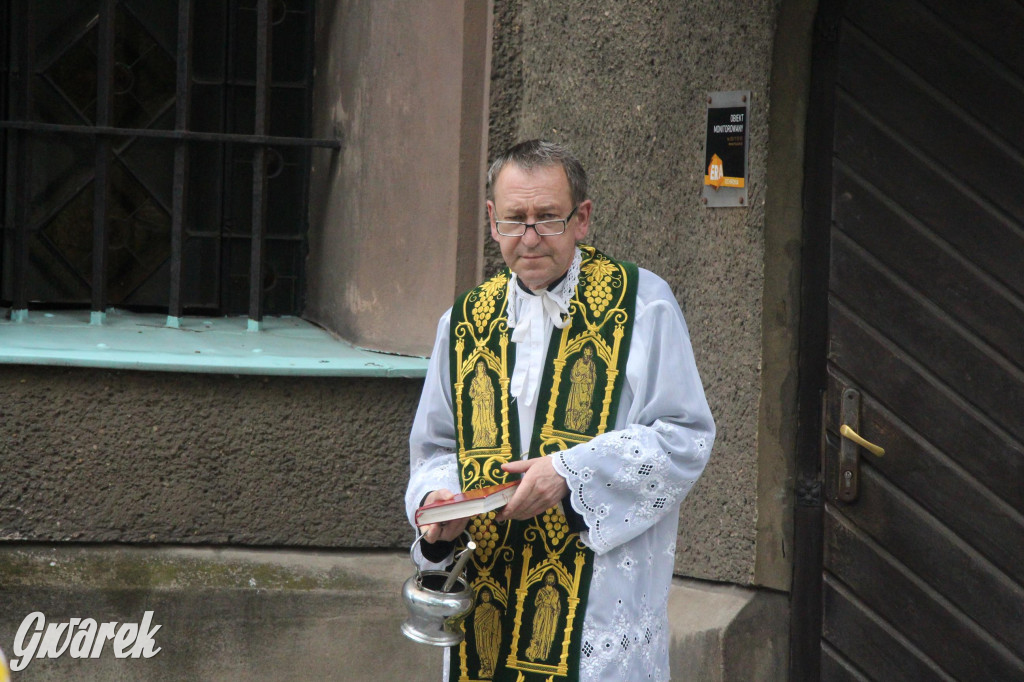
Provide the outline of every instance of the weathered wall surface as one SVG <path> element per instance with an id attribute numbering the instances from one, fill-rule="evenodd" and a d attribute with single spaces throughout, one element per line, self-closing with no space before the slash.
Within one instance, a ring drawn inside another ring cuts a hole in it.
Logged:
<path id="1" fill-rule="evenodd" d="M 408 469 L 407 433 L 422 382 L 411 380 L 361 380 L 228 376 L 27 367 L 0 368 L 0 540 L 247 545 L 286 545 L 310 547 L 402 547 L 412 540 L 403 511 L 403 491 Z"/>
<path id="2" fill-rule="evenodd" d="M 476 218 L 483 209 L 483 175 L 489 17 L 486 4 L 469 0 L 438 0 L 427 3 L 383 2 L 379 0 L 318 0 L 317 5 L 317 52 L 313 128 L 318 136 L 341 138 L 341 152 L 315 151 L 312 156 L 310 204 L 310 242 L 306 316 L 362 347 L 421 356 L 429 355 L 434 336 L 434 323 L 458 292 L 471 286 L 479 274 L 481 236 Z"/>
<path id="3" fill-rule="evenodd" d="M 719 434 L 707 473 L 683 506 L 677 570 L 681 575 L 746 584 L 753 582 L 757 515 L 757 430 L 761 353 L 761 309 L 769 57 L 774 18 L 774 2 L 721 3 L 664 1 L 623 3 L 496 0 L 495 4 L 490 146 L 493 150 L 521 138 L 543 135 L 571 144 L 590 170 L 596 210 L 592 241 L 599 247 L 657 272 L 671 284 L 684 310 Z M 407 436 L 419 391 L 419 381 L 268 378 L 8 367 L 0 369 L 0 539 L 10 540 L 402 548 L 411 539 L 400 505 L 407 472 Z M 708 210 L 699 203 L 706 91 L 751 89 L 750 208 Z M 496 267 L 497 251 L 487 248 L 488 269 Z"/>
<path id="4" fill-rule="evenodd" d="M 146 635 L 155 656 L 124 660 L 113 657 L 113 643 L 106 642 L 99 658 L 34 659 L 15 677 L 19 682 L 110 681 L 179 682 L 183 680 L 246 682 L 265 679 L 319 682 L 324 680 L 434 682 L 440 678 L 443 649 L 414 643 L 400 634 L 399 624 L 409 616 L 398 589 L 411 575 L 408 557 L 404 552 L 313 552 L 196 548 L 36 546 L 1 546 L 0 551 L 0 639 L 10 655 L 31 656 L 31 638 L 20 641 L 28 650 L 16 650 L 12 645 L 26 613 L 41 612 L 52 626 L 85 616 L 118 623 L 140 623 L 150 611 Z M 785 595 L 676 579 L 671 587 L 669 602 L 671 640 L 670 655 L 673 679 L 707 682 L 766 682 L 785 679 L 785 651 L 772 643 L 772 632 L 785 627 Z"/>
<path id="5" fill-rule="evenodd" d="M 58 660 L 35 662 L 27 679 L 110 679 L 181 679 L 182 669 L 197 679 L 251 679 L 258 674 L 322 680 L 341 669 L 354 679 L 436 679 L 437 655 L 400 638 L 398 589 L 410 570 L 405 554 L 412 536 L 401 511 L 408 464 L 407 437 L 422 382 L 412 380 L 257 377 L 0 366 L 0 551 L 0 587 L 9 606 L 0 621 L 0 645 L 8 647 L 23 616 L 40 608 L 54 621 L 79 616 L 128 621 L 153 608 L 165 626 L 166 655 L 148 662 Z M 773 108 L 785 125 L 773 127 L 772 195 L 767 188 L 769 65 L 778 2 L 494 0 L 489 156 L 519 139 L 542 135 L 572 145 L 589 170 L 596 207 L 592 233 L 595 245 L 661 274 L 672 286 L 684 310 L 719 435 L 707 473 L 683 505 L 676 571 L 685 577 L 785 589 L 786 466 L 794 431 L 787 405 L 792 393 L 798 230 L 803 71 L 810 61 L 798 48 L 774 50 L 796 69 L 789 76 L 776 64 L 774 94 L 790 105 Z M 673 592 L 673 664 L 678 675 L 724 680 L 783 679 L 786 595 L 696 582 Z M 706 209 L 699 203 L 707 91 L 751 90 L 750 206 L 743 209 Z M 814 0 L 784 2 L 778 21 L 808 28 Z M 389 243 L 377 243 L 364 267 L 384 270 Z M 370 10 L 368 1 L 322 0 L 337 12 Z M 500 255 L 487 238 L 484 252 L 487 274 L 500 266 Z M 342 168 L 322 169 L 317 191 L 328 191 Z M 408 277 L 433 283 L 437 268 L 425 267 Z M 331 260 L 320 264 L 329 280 L 346 264 Z M 416 319 L 430 337 L 434 314 Z M 319 35 L 345 35 L 337 23 Z M 341 203 L 320 207 L 340 216 Z"/>
<path id="6" fill-rule="evenodd" d="M 721 3 L 668 0 L 616 3 L 587 0 L 569 3 L 552 0 L 495 3 L 491 128 L 491 154 L 517 140 L 543 136 L 570 145 L 588 169 L 595 206 L 591 242 L 612 255 L 632 260 L 664 277 L 673 288 L 687 318 L 695 353 L 719 432 L 707 473 L 683 506 L 677 569 L 683 575 L 748 584 L 753 578 L 757 513 L 757 430 L 761 361 L 761 302 L 763 283 L 765 174 L 768 143 L 768 85 L 775 14 L 774 2 Z M 708 210 L 700 204 L 707 91 L 751 90 L 749 208 Z M 487 268 L 497 268 L 501 255 L 488 246 Z"/>
<path id="7" fill-rule="evenodd" d="M 65 624 L 64 638 L 72 638 L 72 619 L 92 618 L 100 622 L 139 623 L 151 612 L 146 630 L 154 657 L 116 659 L 113 641 L 104 642 L 97 658 L 72 657 L 72 652 L 84 644 L 80 629 L 74 632 L 75 640 L 59 658 L 33 658 L 25 669 L 11 675 L 18 682 L 245 682 L 282 679 L 297 682 L 400 680 L 404 682 L 437 682 L 441 666 L 441 648 L 419 645 L 403 637 L 398 627 L 408 614 L 399 594 L 402 583 L 410 576 L 408 555 L 392 552 L 337 553 L 197 548 L 81 547 L 1 546 L 0 551 L 0 642 L 9 656 L 31 655 L 35 650 L 28 635 L 20 642 L 27 650 L 16 650 L 17 633 L 26 615 L 39 611 L 50 625 Z"/>

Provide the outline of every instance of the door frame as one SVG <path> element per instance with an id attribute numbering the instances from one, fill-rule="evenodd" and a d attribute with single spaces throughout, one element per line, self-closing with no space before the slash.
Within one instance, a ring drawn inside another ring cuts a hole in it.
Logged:
<path id="1" fill-rule="evenodd" d="M 811 70 L 805 131 L 804 182 L 802 199 L 800 308 L 798 338 L 797 438 L 796 442 L 793 516 L 794 532 L 793 578 L 790 599 L 790 648 L 789 679 L 801 682 L 814 682 L 820 679 L 822 615 L 823 526 L 824 499 L 821 461 L 822 445 L 822 408 L 827 379 L 829 258 L 832 211 L 832 165 L 838 35 L 846 0 L 819 0 L 812 33 Z"/>

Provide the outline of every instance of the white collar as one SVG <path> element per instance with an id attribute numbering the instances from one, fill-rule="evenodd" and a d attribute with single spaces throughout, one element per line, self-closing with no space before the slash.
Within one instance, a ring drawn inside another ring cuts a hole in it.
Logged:
<path id="1" fill-rule="evenodd" d="M 579 278 L 582 254 L 577 246 L 571 264 L 564 279 L 551 290 L 544 290 L 528 293 L 522 289 L 517 280 L 517 275 L 513 274 L 508 286 L 507 325 L 514 330 L 510 338 L 517 344 L 516 362 L 510 384 L 510 392 L 513 397 L 523 400 L 528 407 L 536 400 L 543 368 L 550 325 L 561 330 L 570 322 L 569 304 L 575 294 Z"/>
<path id="2" fill-rule="evenodd" d="M 519 282 L 518 275 L 513 273 L 508 284 L 507 309 L 508 327 L 514 329 L 519 326 L 525 302 L 535 298 L 543 300 L 543 306 L 554 326 L 560 329 L 568 324 L 569 313 L 568 306 L 574 295 L 579 278 L 582 255 L 580 249 L 576 247 L 573 259 L 564 278 L 552 288 L 527 293 Z M 513 333 L 513 341 L 521 341 Z"/>

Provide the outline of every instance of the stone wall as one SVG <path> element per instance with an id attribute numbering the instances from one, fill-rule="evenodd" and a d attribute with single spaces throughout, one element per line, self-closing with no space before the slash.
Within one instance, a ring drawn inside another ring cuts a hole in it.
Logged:
<path id="1" fill-rule="evenodd" d="M 408 468 L 407 435 L 422 381 L 232 376 L 14 366 L 0 368 L 0 482 L 0 540 L 324 547 L 400 547 L 412 540 L 401 501 Z"/>
<path id="2" fill-rule="evenodd" d="M 326 679 L 330 672 L 354 665 L 346 679 L 435 679 L 436 652 L 415 648 L 396 634 L 403 610 L 394 598 L 409 568 L 404 554 L 412 537 L 401 508 L 408 464 L 407 439 L 421 384 L 419 380 L 258 377 L 8 366 L 0 368 L 0 528 L 9 614 L 0 618 L 0 646 L 9 647 L 13 630 L 30 608 L 50 609 L 54 615 L 128 619 L 148 603 L 168 619 L 168 643 L 179 642 L 156 667 L 129 669 L 116 659 L 99 661 L 90 679 L 173 679 L 182 668 L 208 679 L 251 679 L 255 669 L 297 679 Z M 708 471 L 682 506 L 677 565 L 679 575 L 733 585 L 678 584 L 673 596 L 673 666 L 697 680 L 782 679 L 785 653 L 786 594 L 747 586 L 786 587 L 790 568 L 782 539 L 788 526 L 786 469 L 793 428 L 787 402 L 793 373 L 794 263 L 800 247 L 791 226 L 799 221 L 801 90 L 809 57 L 773 44 L 777 14 L 806 29 L 814 1 L 779 2 L 494 0 L 489 155 L 517 140 L 543 135 L 573 147 L 590 172 L 595 211 L 591 233 L 596 246 L 659 273 L 671 284 L 687 318 L 697 360 L 719 432 Z M 707 92 L 751 90 L 749 207 L 709 210 L 699 203 Z M 769 174 L 769 83 L 773 50 L 795 66 L 782 93 L 790 120 L 775 138 L 776 170 Z M 63 662 L 55 667 L 34 663 L 36 679 L 74 679 L 82 669 Z M 487 238 L 484 249 L 485 275 L 500 266 L 500 255 Z M 298 646 L 314 663 L 297 669 L 292 655 Z M 379 670 L 360 669 L 369 656 L 393 667 Z"/>
<path id="3" fill-rule="evenodd" d="M 677 570 L 681 575 L 740 584 L 753 583 L 758 502 L 757 422 L 759 405 L 769 65 L 775 11 L 773 2 L 733 3 L 727 16 L 719 3 L 662 1 L 620 3 L 498 0 L 494 6 L 491 148 L 536 135 L 569 143 L 590 169 L 595 206 L 594 244 L 660 274 L 671 284 L 686 314 L 695 351 L 719 433 L 707 473 L 683 506 Z M 7 366 L 0 371 L 0 481 L 0 533 L 5 540 L 146 543 L 154 542 L 349 548 L 401 548 L 410 538 L 400 507 L 407 466 L 407 435 L 419 392 L 419 381 L 243 377 Z M 751 89 L 750 208 L 709 210 L 699 203 L 706 91 Z M 489 269 L 495 267 L 495 250 L 488 248 Z"/>
<path id="4" fill-rule="evenodd" d="M 768 85 L 776 8 L 773 2 L 723 3 L 668 0 L 612 3 L 589 0 L 567 3 L 556 0 L 495 1 L 490 144 L 492 155 L 514 141 L 542 136 L 570 145 L 588 170 L 595 209 L 591 230 L 593 244 L 615 256 L 632 260 L 667 279 L 683 309 L 718 433 L 708 470 L 682 507 L 676 571 L 683 575 L 748 584 L 754 576 L 757 505 L 757 430 L 761 377 L 761 311 L 768 132 Z M 701 204 L 706 96 L 709 91 L 751 90 L 749 208 L 707 209 Z M 486 261 L 492 270 L 500 265 L 500 254 L 489 244 Z"/>

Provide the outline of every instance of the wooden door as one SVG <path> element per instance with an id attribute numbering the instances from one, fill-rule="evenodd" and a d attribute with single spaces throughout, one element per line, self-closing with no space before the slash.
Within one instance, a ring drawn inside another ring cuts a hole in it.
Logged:
<path id="1" fill-rule="evenodd" d="M 1006 682 L 1024 680 L 1024 6 L 1015 0 L 823 0 L 837 15 L 831 122 L 831 231 L 829 244 L 827 368 L 821 472 L 824 491 L 820 674 L 822 680 L 978 680 Z M 881 458 L 848 443 L 843 461 L 843 422 L 886 451 Z"/>

